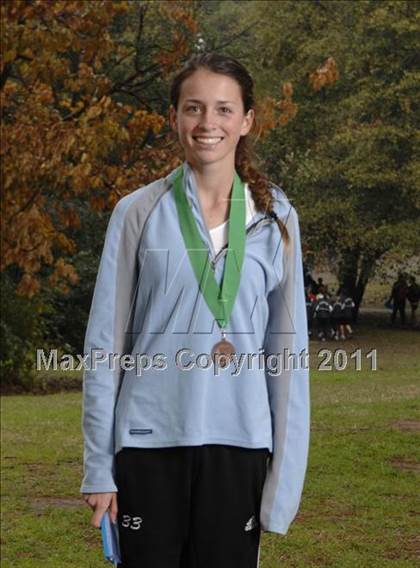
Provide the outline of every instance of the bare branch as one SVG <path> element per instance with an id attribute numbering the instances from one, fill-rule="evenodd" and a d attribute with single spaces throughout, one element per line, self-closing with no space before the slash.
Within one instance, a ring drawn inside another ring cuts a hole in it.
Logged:
<path id="1" fill-rule="evenodd" d="M 9 61 L 4 67 L 4 69 L 2 73 L 0 75 L 0 89 L 2 89 L 7 81 L 11 73 L 12 67 L 11 63 Z"/>
<path id="2" fill-rule="evenodd" d="M 37 196 L 41 194 L 42 190 L 43 189 L 37 189 L 31 196 L 24 205 L 24 206 L 10 216 L 7 220 L 9 222 L 20 214 L 24 212 L 35 200 Z"/>
<path id="3" fill-rule="evenodd" d="M 138 13 L 139 17 L 137 34 L 136 39 L 136 47 L 135 68 L 138 73 L 141 73 L 140 66 L 140 59 L 141 51 L 142 37 L 144 26 L 144 22 L 147 9 L 146 5 L 140 3 Z"/>
<path id="4" fill-rule="evenodd" d="M 253 22 L 247 27 L 238 33 L 230 37 L 229 40 L 216 46 L 214 46 L 212 50 L 216 51 L 220 51 L 226 47 L 229 46 L 233 43 L 238 39 L 243 36 L 247 33 L 256 25 L 258 25 L 258 22 Z"/>

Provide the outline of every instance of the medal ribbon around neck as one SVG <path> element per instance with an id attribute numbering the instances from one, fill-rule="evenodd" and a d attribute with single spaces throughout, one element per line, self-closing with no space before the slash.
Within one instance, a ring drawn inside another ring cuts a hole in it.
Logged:
<path id="1" fill-rule="evenodd" d="M 203 244 L 197 224 L 183 187 L 183 167 L 181 166 L 176 173 L 173 181 L 175 198 L 181 230 L 189 257 L 201 291 L 209 308 L 220 327 L 224 328 L 228 324 L 239 287 L 244 257 L 246 233 L 245 226 L 246 217 L 244 184 L 235 170 L 229 215 L 228 246 L 221 287 L 217 282 L 209 261 L 209 252 L 207 248 L 203 248 Z"/>

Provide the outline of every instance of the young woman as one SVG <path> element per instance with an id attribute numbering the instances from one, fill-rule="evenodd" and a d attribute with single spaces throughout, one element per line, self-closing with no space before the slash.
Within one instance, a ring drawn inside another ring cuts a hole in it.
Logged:
<path id="1" fill-rule="evenodd" d="M 298 215 L 281 189 L 270 182 L 251 165 L 247 138 L 255 123 L 253 80 L 245 68 L 233 58 L 213 53 L 193 57 L 176 76 L 171 87 L 170 124 L 185 152 L 185 162 L 167 176 L 122 198 L 113 211 L 107 231 L 86 334 L 85 349 L 91 363 L 84 379 L 83 431 L 85 440 L 84 475 L 81 491 L 93 511 L 92 524 L 97 527 L 106 509 L 118 523 L 123 568 L 251 568 L 258 567 L 261 529 L 285 535 L 298 510 L 306 471 L 309 437 L 309 403 L 308 338 Z"/>

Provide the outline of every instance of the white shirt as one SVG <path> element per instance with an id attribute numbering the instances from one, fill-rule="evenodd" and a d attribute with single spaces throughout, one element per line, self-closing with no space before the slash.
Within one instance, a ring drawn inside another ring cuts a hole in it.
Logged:
<path id="1" fill-rule="evenodd" d="M 215 227 L 209 231 L 215 250 L 215 255 L 219 252 L 228 241 L 228 232 L 229 222 L 228 220 L 223 223 Z M 245 184 L 246 196 L 246 225 L 248 224 L 256 212 L 256 208 L 254 202 L 251 191 L 250 190 L 248 184 Z"/>

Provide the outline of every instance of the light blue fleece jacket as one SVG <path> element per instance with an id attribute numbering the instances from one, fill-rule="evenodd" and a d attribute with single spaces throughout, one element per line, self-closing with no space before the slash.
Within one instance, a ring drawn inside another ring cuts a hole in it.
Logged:
<path id="1" fill-rule="evenodd" d="M 81 493 L 116 492 L 114 457 L 123 446 L 150 448 L 188 445 L 223 444 L 252 448 L 268 448 L 271 453 L 262 498 L 260 517 L 262 530 L 285 534 L 298 511 L 307 464 L 310 423 L 310 414 L 307 323 L 298 215 L 282 190 L 273 184 L 274 210 L 287 227 L 290 244 L 285 247 L 277 224 L 270 216 L 257 211 L 248 224 L 241 281 L 226 333 L 236 350 L 236 361 L 225 368 L 214 365 L 209 355 L 215 343 L 220 340 L 220 330 L 199 289 L 180 230 L 172 183 L 174 172 L 122 198 L 115 207 L 108 225 L 94 292 L 85 339 L 85 348 L 90 368 L 84 372 L 82 425 L 84 437 L 84 474 Z M 184 187 L 218 283 L 222 280 L 227 245 L 216 254 L 201 209 L 194 172 L 186 160 L 181 166 L 184 170 Z"/>

